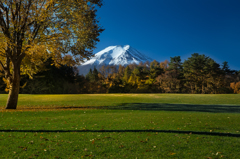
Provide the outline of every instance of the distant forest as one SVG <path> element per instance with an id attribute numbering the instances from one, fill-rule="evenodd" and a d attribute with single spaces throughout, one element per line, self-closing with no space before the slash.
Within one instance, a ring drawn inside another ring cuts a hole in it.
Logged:
<path id="1" fill-rule="evenodd" d="M 34 75 L 31 78 L 25 75 L 21 77 L 21 84 L 20 93 L 27 94 L 69 94 L 92 93 L 180 93 L 203 94 L 240 93 L 240 71 L 230 69 L 227 62 L 225 62 L 221 65 L 217 63 L 212 59 L 202 54 L 195 53 L 189 58 L 182 63 L 180 56 L 172 57 L 171 56 L 170 61 L 159 62 L 155 61 L 136 64 L 131 64 L 127 66 L 103 66 L 98 70 L 96 69 L 90 70 L 86 76 L 78 75 L 76 68 L 63 65 L 59 67 L 53 66 L 51 58 L 44 63 L 45 70 Z M 8 86 L 6 86 L 3 73 L 0 73 L 0 93 L 6 93 L 8 90 Z"/>

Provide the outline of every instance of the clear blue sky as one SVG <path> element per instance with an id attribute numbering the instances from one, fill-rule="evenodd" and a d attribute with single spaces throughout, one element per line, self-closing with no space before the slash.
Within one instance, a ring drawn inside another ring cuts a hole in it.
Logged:
<path id="1" fill-rule="evenodd" d="M 143 53 L 160 62 L 175 56 L 181 56 L 182 62 L 194 53 L 204 54 L 211 57 L 220 64 L 224 61 L 228 62 L 231 69 L 240 70 L 240 0 L 104 0 L 104 5 L 100 8 L 99 8 L 97 13 L 100 23 L 99 23 L 105 30 L 100 37 L 100 41 L 97 45 L 97 49 L 93 52 L 95 53 L 111 45 L 124 45 L 128 44 Z"/>

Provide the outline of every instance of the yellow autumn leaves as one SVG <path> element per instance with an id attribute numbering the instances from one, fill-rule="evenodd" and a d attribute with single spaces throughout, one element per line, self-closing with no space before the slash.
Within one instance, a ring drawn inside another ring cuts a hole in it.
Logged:
<path id="1" fill-rule="evenodd" d="M 48 58 L 52 57 L 55 65 L 66 64 L 75 64 L 83 59 L 92 55 L 92 50 L 98 40 L 99 33 L 103 30 L 97 25 L 95 4 L 101 6 L 101 1 L 81 0 L 25 0 L 15 1 L 10 3 L 8 0 L 3 0 L 0 5 L 1 11 L 0 18 L 5 20 L 6 25 L 0 24 L 0 60 L 4 66 L 5 64 L 5 58 L 19 58 L 20 54 L 25 56 L 22 62 L 21 71 L 22 74 L 28 74 L 31 78 L 31 75 L 39 71 L 39 66 Z M 9 63 L 9 69 L 11 69 L 11 63 Z M 68 55 L 67 58 L 63 56 Z"/>

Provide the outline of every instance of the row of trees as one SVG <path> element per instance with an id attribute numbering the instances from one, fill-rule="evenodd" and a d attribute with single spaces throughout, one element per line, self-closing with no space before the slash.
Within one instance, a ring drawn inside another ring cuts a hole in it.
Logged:
<path id="1" fill-rule="evenodd" d="M 231 70 L 226 61 L 221 66 L 209 57 L 195 53 L 189 58 L 182 63 L 180 56 L 172 57 L 170 58 L 170 62 L 166 60 L 160 63 L 155 60 L 150 62 L 135 64 L 131 64 L 127 66 L 103 66 L 98 70 L 95 68 L 89 72 L 86 76 L 78 75 L 76 68 L 70 67 L 66 65 L 62 65 L 59 67 L 52 65 L 52 60 L 48 59 L 44 64 L 45 66 L 44 71 L 39 72 L 30 79 L 29 76 L 23 76 L 21 80 L 21 86 L 20 93 L 41 94 L 45 94 L 52 93 L 50 94 L 67 93 L 203 93 L 201 94 L 210 93 L 240 93 L 240 71 Z M 0 81 L 0 92 L 8 89 L 4 83 L 4 81 Z"/>
<path id="2" fill-rule="evenodd" d="M 207 93 L 239 93 L 240 87 L 239 88 L 240 82 L 240 71 L 230 70 L 227 62 L 224 62 L 221 66 L 209 57 L 195 53 L 190 57 L 182 63 L 180 56 L 171 57 L 170 62 L 166 61 L 160 63 L 155 60 L 151 62 L 141 63 L 139 65 L 133 64 L 129 65 L 126 67 L 119 66 L 119 68 L 112 66 L 104 66 L 98 71 L 95 69 L 87 74 L 86 78 L 89 79 L 90 86 L 96 88 L 89 93 L 101 93 L 102 90 L 105 90 L 102 87 L 106 88 L 105 92 L 113 93 L 117 92 L 126 93 L 132 93 L 137 92 L 141 93 L 150 92 L 173 93 L 200 93 L 204 94 Z"/>

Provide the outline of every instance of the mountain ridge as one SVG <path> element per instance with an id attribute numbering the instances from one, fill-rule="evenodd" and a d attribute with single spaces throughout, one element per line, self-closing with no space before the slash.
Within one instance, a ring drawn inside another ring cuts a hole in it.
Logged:
<path id="1" fill-rule="evenodd" d="M 91 67 L 92 70 L 95 66 L 98 70 L 101 66 L 106 65 L 115 65 L 119 66 L 120 65 L 125 66 L 134 63 L 138 64 L 141 62 L 152 61 L 152 58 L 149 57 L 141 53 L 140 52 L 129 45 L 117 45 L 115 46 L 109 46 L 95 54 L 95 56 L 78 66 L 79 71 L 79 75 L 80 74 L 86 75 L 89 71 Z"/>

